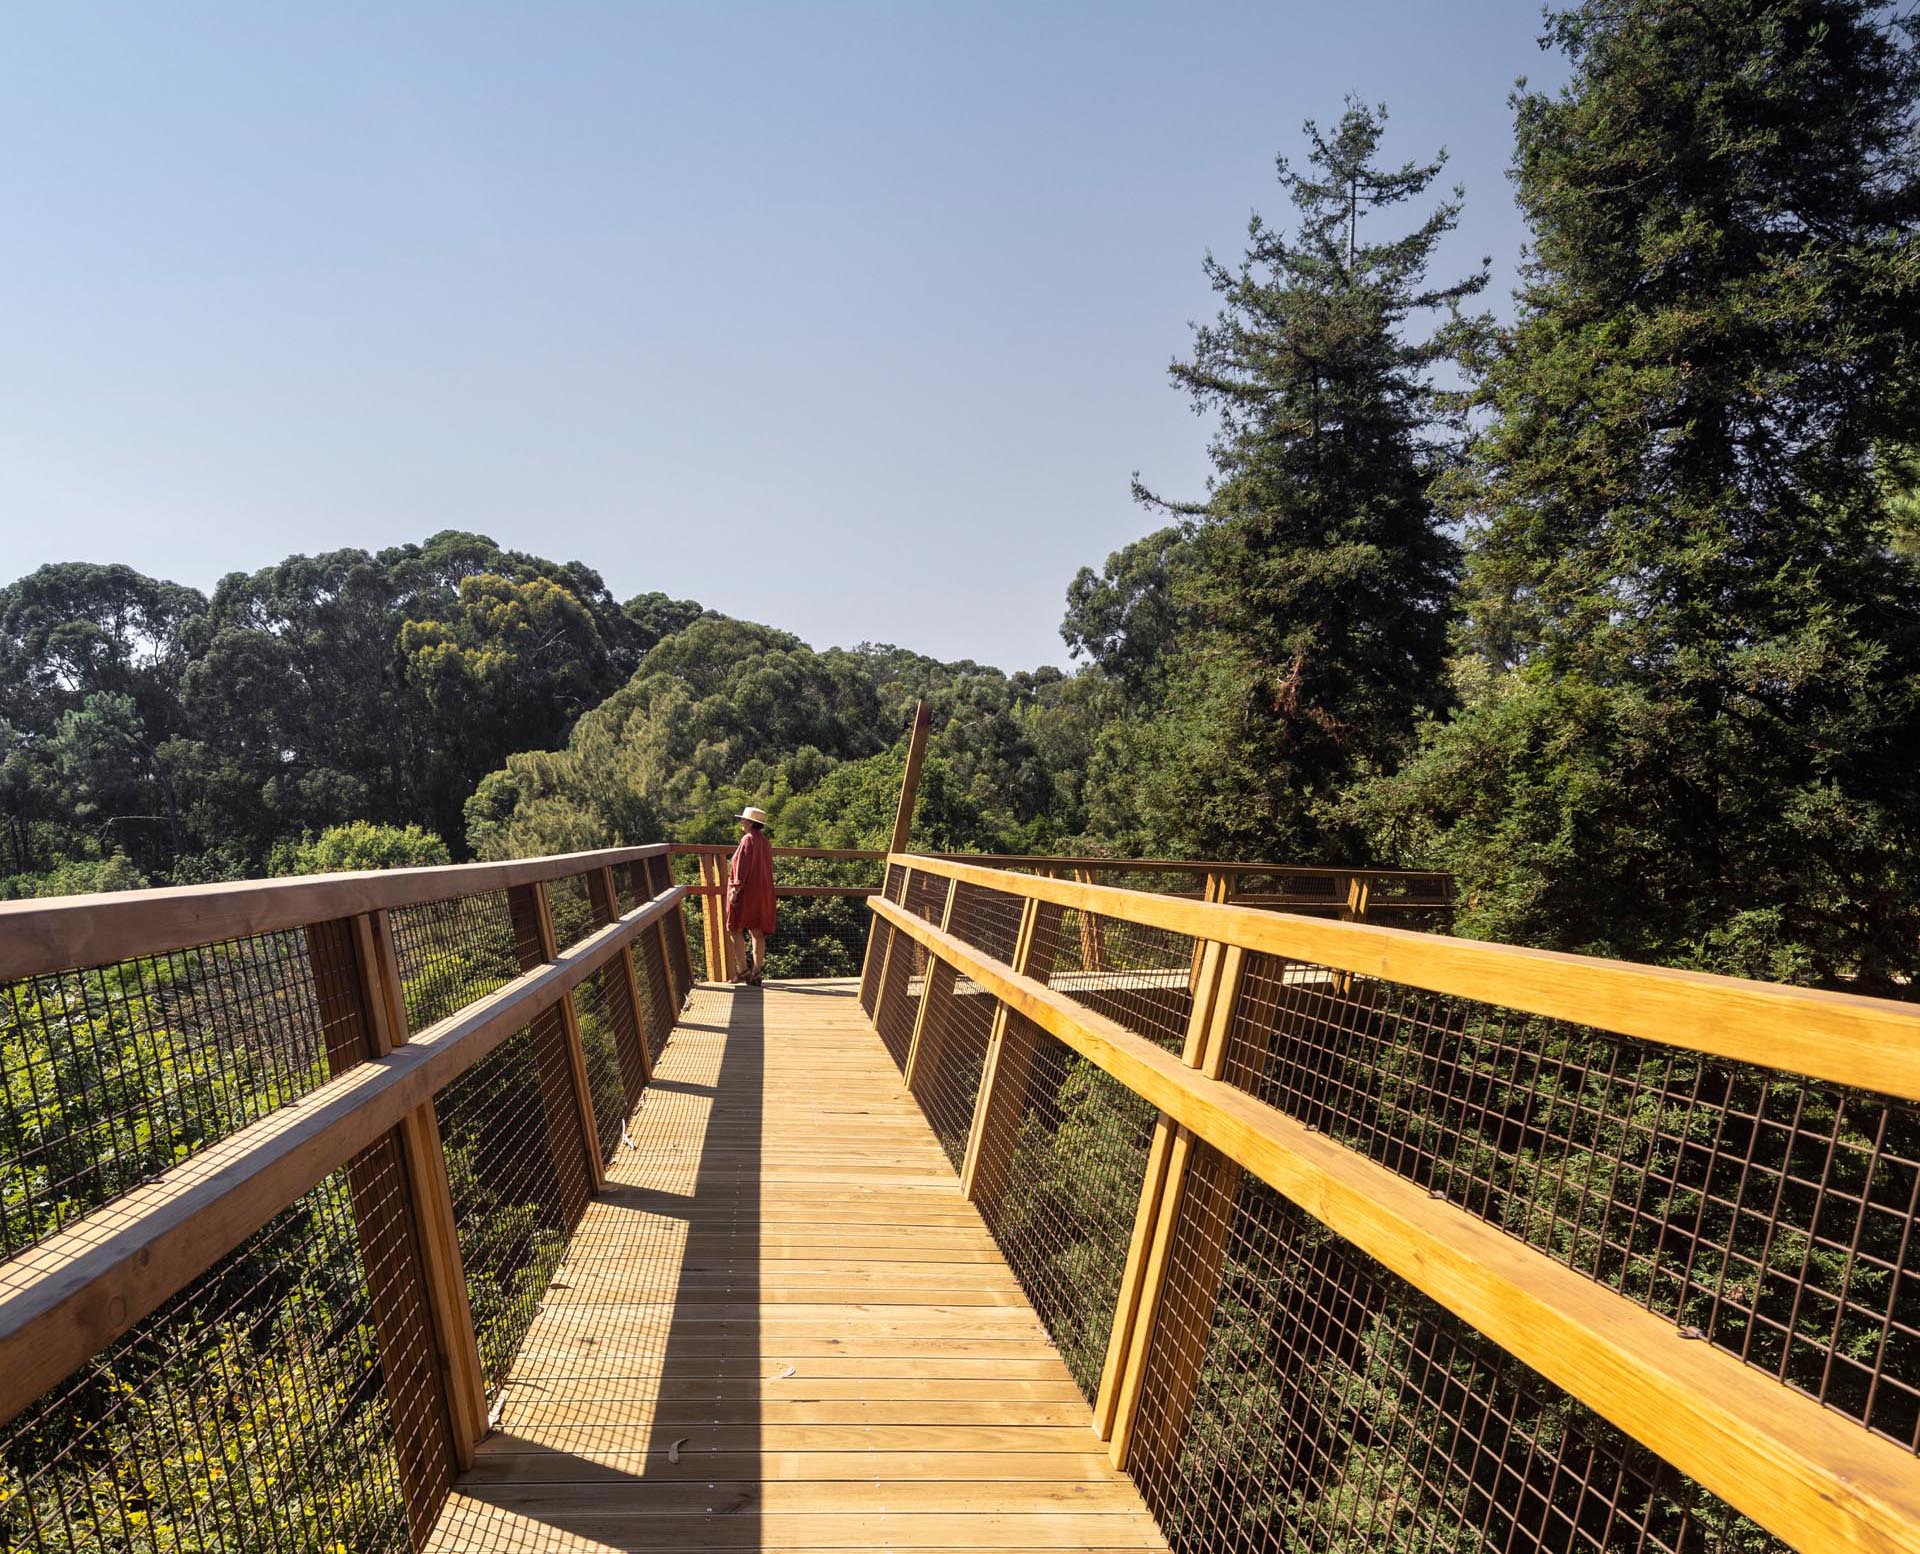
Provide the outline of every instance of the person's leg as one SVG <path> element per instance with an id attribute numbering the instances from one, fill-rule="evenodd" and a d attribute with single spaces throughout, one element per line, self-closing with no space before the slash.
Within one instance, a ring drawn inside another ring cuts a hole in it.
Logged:
<path id="1" fill-rule="evenodd" d="M 753 958 L 752 981 L 759 982 L 764 974 L 766 956 L 767 936 L 762 930 L 749 930 L 753 948 Z"/>

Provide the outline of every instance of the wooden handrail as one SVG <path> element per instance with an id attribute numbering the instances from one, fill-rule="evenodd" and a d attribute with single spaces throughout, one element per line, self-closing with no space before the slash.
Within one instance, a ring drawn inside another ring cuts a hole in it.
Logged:
<path id="1" fill-rule="evenodd" d="M 1920 1007 L 1869 997 L 1491 943 L 1042 878 L 910 854 L 894 860 L 920 871 L 1127 922 L 1395 983 L 1911 1100 L 1920 1100 Z"/>
<path id="2" fill-rule="evenodd" d="M 572 989 L 624 951 L 642 932 L 678 908 L 682 892 L 676 886 L 382 1056 L 357 1066 L 0 1264 L 0 1425 L 200 1274 L 278 1213 L 543 1013 L 560 1005 Z"/>
<path id="3" fill-rule="evenodd" d="M 1671 1323 L 1221 1080 L 1057 991 L 882 897 L 869 903 L 876 918 L 918 944 L 1234 1162 L 1717 1495 L 1799 1548 L 1920 1550 L 1920 1460 L 1709 1344 L 1689 1342 Z M 1208 906 L 1206 919 L 1188 919 L 1214 943 L 1238 943 L 1232 930 L 1272 919 Z M 1065 903 L 1141 922 L 1110 898 L 1131 893 L 1076 886 L 1102 894 Z M 975 1127 L 991 1102 L 985 1079 Z M 913 869 L 943 872 L 915 856 Z M 1036 891 L 1029 901 L 1059 899 Z"/>
<path id="4" fill-rule="evenodd" d="M 235 938 L 294 929 L 312 923 L 540 883 L 666 854 L 668 843 L 526 859 L 378 871 L 362 871 L 5 902 L 0 902 L 0 981 L 107 964 Z"/>

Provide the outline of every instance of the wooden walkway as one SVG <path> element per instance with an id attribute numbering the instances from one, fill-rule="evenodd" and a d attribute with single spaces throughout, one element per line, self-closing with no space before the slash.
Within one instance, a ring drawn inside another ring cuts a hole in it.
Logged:
<path id="1" fill-rule="evenodd" d="M 757 1549 L 1165 1549 L 1164 1539 L 1089 1427 L 1089 1410 L 845 983 L 799 984 L 756 990 L 700 989 L 675 1034 L 601 1196 L 591 1206 L 495 1410 L 496 1427 L 439 1523 L 436 1550 Z"/>

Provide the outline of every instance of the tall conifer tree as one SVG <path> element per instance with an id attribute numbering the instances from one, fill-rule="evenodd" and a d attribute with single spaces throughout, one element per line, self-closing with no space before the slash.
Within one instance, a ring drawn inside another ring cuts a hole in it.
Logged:
<path id="1" fill-rule="evenodd" d="M 1458 558 L 1429 501 L 1430 478 L 1449 453 L 1435 418 L 1434 369 L 1483 326 L 1457 310 L 1487 282 L 1484 272 L 1440 286 L 1427 279 L 1435 248 L 1457 222 L 1459 190 L 1398 236 L 1381 232 L 1395 207 L 1419 198 L 1435 180 L 1445 158 L 1390 167 L 1377 160 L 1385 112 L 1351 103 L 1330 135 L 1308 123 L 1308 167 L 1277 166 L 1298 216 L 1292 236 L 1252 218 L 1246 254 L 1236 270 L 1208 257 L 1205 269 L 1222 304 L 1216 321 L 1196 329 L 1193 356 L 1171 368 L 1199 411 L 1220 417 L 1211 453 L 1216 472 L 1206 501 L 1183 505 L 1136 493 L 1184 520 L 1189 551 L 1172 570 L 1180 634 L 1155 682 L 1163 702 L 1121 733 L 1108 784 L 1127 791 L 1155 845 L 1200 853 L 1310 859 L 1328 846 L 1333 802 L 1355 772 L 1392 761 L 1410 745 L 1419 716 L 1443 704 L 1446 628 Z M 1090 572 L 1076 582 L 1068 638 L 1089 637 L 1104 594 Z"/>
<path id="2" fill-rule="evenodd" d="M 1377 800 L 1418 854 L 1456 867 L 1471 888 L 1468 928 L 1499 937 L 1802 980 L 1890 987 L 1916 969 L 1920 898 L 1920 581 L 1891 524 L 1887 455 L 1920 435 L 1920 249 L 1913 117 L 1918 76 L 1908 27 L 1868 0 L 1591 0 L 1549 17 L 1548 36 L 1573 66 L 1564 91 L 1517 94 L 1517 192 L 1536 236 L 1516 327 L 1482 383 L 1495 419 L 1456 497 L 1473 524 L 1469 636 L 1483 663 L 1480 695 Z"/>

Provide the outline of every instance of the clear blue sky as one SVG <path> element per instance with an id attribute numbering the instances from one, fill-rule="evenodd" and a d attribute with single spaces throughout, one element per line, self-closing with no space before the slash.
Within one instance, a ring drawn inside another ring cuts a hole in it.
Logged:
<path id="1" fill-rule="evenodd" d="M 1207 431 L 1164 375 L 1211 304 L 1200 256 L 1237 254 L 1249 209 L 1283 214 L 1271 167 L 1309 115 L 1331 121 L 1348 91 L 1389 103 L 1396 156 L 1447 146 L 1469 204 L 1450 262 L 1492 254 L 1502 309 L 1524 235 L 1506 182 L 1513 78 L 1559 79 L 1559 61 L 1538 51 L 1536 0 L 1255 5 L 584 5 L 33 6 L 10 10 L 0 66 L 0 581 L 52 559 L 117 560 L 197 587 L 298 551 L 393 544 L 452 526 L 598 569 L 620 597 L 653 588 L 792 629 L 817 645 L 874 640 L 1019 667 L 1066 658 L 1056 632 L 1068 578 L 1153 525 L 1127 496 L 1130 471 L 1172 495 L 1201 490 Z"/>

